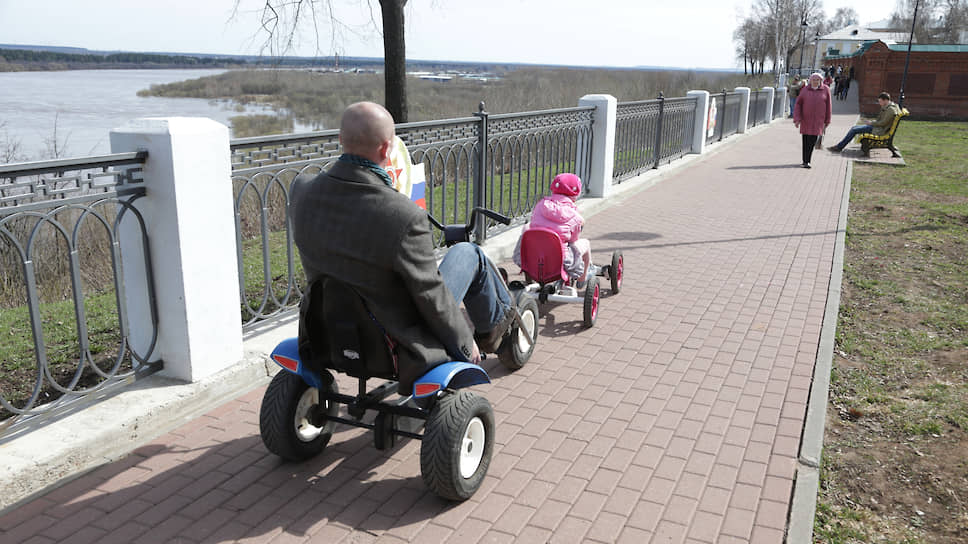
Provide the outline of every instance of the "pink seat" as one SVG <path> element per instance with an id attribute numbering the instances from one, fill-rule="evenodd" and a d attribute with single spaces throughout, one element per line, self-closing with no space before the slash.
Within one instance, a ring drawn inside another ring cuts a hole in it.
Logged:
<path id="1" fill-rule="evenodd" d="M 568 278 L 563 266 L 563 245 L 557 233 L 552 230 L 538 227 L 529 229 L 523 233 L 520 250 L 521 266 L 523 272 L 533 280 L 542 284 L 560 280 L 567 282 Z"/>

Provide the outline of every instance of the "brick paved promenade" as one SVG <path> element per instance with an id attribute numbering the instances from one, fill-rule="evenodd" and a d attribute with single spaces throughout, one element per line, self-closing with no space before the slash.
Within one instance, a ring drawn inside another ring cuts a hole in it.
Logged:
<path id="1" fill-rule="evenodd" d="M 543 305 L 538 350 L 525 368 L 511 375 L 491 359 L 486 364 L 494 383 L 475 390 L 489 399 L 497 413 L 497 444 L 487 480 L 472 500 L 453 506 L 425 490 L 419 474 L 419 442 L 407 440 L 390 452 L 377 452 L 361 430 L 339 428 L 322 456 L 302 464 L 284 464 L 265 450 L 258 435 L 258 410 L 264 387 L 236 399 L 145 445 L 123 460 L 111 463 L 0 517 L 0 541 L 9 543 L 316 542 L 602 542 L 779 543 L 784 538 L 802 428 L 826 300 L 847 163 L 844 158 L 818 150 L 811 170 L 800 169 L 800 138 L 788 119 L 712 147 L 710 155 L 674 172 L 657 184 L 590 218 L 586 233 L 600 262 L 616 248 L 625 251 L 626 278 L 622 294 L 604 298 L 596 327 L 582 330 L 580 305 Z M 854 121 L 855 114 L 836 115 L 828 145 Z"/>

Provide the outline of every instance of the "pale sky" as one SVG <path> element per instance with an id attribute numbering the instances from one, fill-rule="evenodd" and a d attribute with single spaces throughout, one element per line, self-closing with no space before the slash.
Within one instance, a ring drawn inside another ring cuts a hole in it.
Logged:
<path id="1" fill-rule="evenodd" d="M 598 0 L 408 0 L 406 15 L 407 58 L 416 59 L 629 67 L 646 65 L 688 68 L 735 68 L 740 64 L 734 59 L 732 34 L 743 14 L 749 12 L 753 0 Z M 100 50 L 234 54 L 257 54 L 265 38 L 258 35 L 261 0 L 240 0 L 241 11 L 232 19 L 234 0 L 0 0 L 0 43 L 69 46 Z M 367 0 L 334 0 L 337 17 L 357 25 L 358 33 L 345 32 L 334 40 L 329 25 L 320 25 L 319 55 L 382 57 L 382 39 L 371 23 Z M 887 18 L 895 7 L 892 0 L 828 0 L 824 5 L 828 18 L 841 6 L 853 7 L 863 23 Z M 304 56 L 317 55 L 316 41 L 307 29 L 293 53 Z M 380 19 L 378 0 L 370 0 L 377 23 Z"/>

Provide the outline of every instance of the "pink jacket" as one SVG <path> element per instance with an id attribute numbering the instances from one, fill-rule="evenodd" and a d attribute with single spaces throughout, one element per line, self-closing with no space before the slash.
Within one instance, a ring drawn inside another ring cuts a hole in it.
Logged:
<path id="1" fill-rule="evenodd" d="M 552 194 L 539 200 L 533 211 L 529 228 L 547 228 L 556 232 L 561 239 L 564 252 L 567 243 L 577 241 L 580 235 L 584 220 L 578 211 L 576 203 L 568 196 L 556 194 Z"/>
<path id="2" fill-rule="evenodd" d="M 794 121 L 800 123 L 800 133 L 807 135 L 821 135 L 825 127 L 830 124 L 832 115 L 832 107 L 829 87 L 823 84 L 815 90 L 808 84 L 801 88 L 794 109 Z"/>

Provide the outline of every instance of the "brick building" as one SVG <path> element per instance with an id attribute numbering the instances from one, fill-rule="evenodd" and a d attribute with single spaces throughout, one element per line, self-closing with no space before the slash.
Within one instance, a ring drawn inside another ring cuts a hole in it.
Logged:
<path id="1" fill-rule="evenodd" d="M 912 45 L 903 106 L 910 110 L 912 118 L 945 119 L 968 119 L 968 45 Z M 844 56 L 828 56 L 823 61 L 824 66 L 842 66 L 844 70 L 855 69 L 855 82 L 851 85 L 858 85 L 860 112 L 866 115 L 874 115 L 880 110 L 875 97 L 881 92 L 886 90 L 896 102 L 900 97 L 900 89 L 908 48 L 908 44 L 886 44 L 881 41 L 866 42 L 856 53 Z"/>

